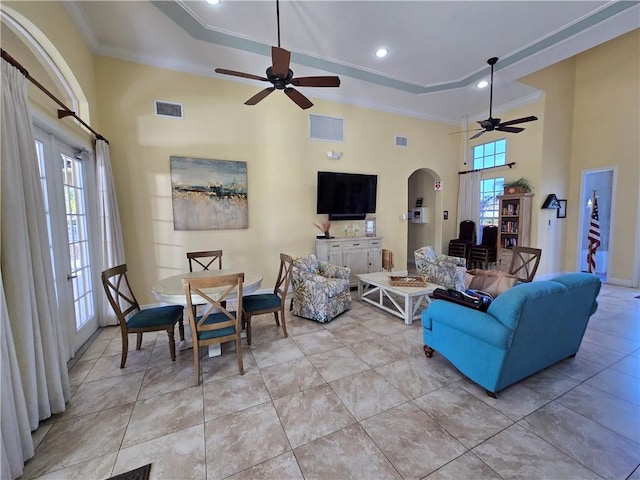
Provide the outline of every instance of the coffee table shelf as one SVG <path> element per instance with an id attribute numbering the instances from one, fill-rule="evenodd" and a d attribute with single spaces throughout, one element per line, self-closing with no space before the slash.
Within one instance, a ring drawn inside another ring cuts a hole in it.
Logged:
<path id="1" fill-rule="evenodd" d="M 358 281 L 358 295 L 360 300 L 366 302 L 403 319 L 406 325 L 410 325 L 415 320 L 419 320 L 422 308 L 427 307 L 430 300 L 429 296 L 439 285 L 428 283 L 424 286 L 417 287 L 395 286 L 390 285 L 390 276 L 407 276 L 406 272 L 380 272 L 361 274 L 357 275 Z"/>

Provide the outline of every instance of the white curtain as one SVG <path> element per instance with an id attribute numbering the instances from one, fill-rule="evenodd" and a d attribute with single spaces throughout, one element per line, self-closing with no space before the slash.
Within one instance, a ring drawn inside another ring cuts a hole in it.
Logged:
<path id="1" fill-rule="evenodd" d="M 457 233 L 459 239 L 459 223 L 465 220 L 472 220 L 476 226 L 476 238 L 480 239 L 478 230 L 480 221 L 480 195 L 481 171 L 475 171 L 459 175 L 459 190 L 457 216 L 458 222 L 458 229 Z"/>
<path id="2" fill-rule="evenodd" d="M 25 76 L 2 59 L 2 95 L 0 165 L 0 275 L 6 280 L 3 284 L 3 299 L 7 309 L 2 309 L 2 392 L 2 474 L 8 471 L 10 477 L 20 476 L 24 460 L 33 455 L 31 439 L 26 439 L 26 429 L 35 430 L 41 420 L 63 411 L 70 396 L 70 389 L 62 327 L 56 301 L 43 198 L 39 175 L 33 131 L 28 108 Z M 15 353 L 15 362 L 11 357 L 12 349 Z M 14 430 L 10 425 L 18 425 Z"/>
<path id="3" fill-rule="evenodd" d="M 124 245 L 118 207 L 112 172 L 109 153 L 109 146 L 106 141 L 99 139 L 96 142 L 97 182 L 99 197 L 100 237 L 102 253 L 102 270 L 125 263 Z M 102 315 L 99 320 L 100 326 L 117 325 L 116 317 L 103 291 L 102 310 Z"/>

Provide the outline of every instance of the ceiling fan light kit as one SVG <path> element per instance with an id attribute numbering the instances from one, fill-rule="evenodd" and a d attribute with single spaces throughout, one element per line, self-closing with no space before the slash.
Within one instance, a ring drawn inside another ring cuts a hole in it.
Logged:
<path id="1" fill-rule="evenodd" d="M 481 128 L 463 131 L 453 133 L 464 133 L 470 131 L 479 131 L 469 139 L 475 139 L 487 132 L 494 131 L 498 131 L 510 133 L 519 133 L 525 130 L 523 127 L 514 127 L 513 125 L 539 120 L 534 116 L 529 116 L 503 122 L 501 122 L 501 119 L 492 117 L 493 90 L 493 83 L 494 65 L 498 62 L 498 57 L 490 57 L 487 61 L 491 68 L 490 83 L 490 95 L 489 118 L 481 121 L 477 121 Z M 480 82 L 477 86 L 480 87 Z"/>
<path id="2" fill-rule="evenodd" d="M 272 46 L 271 50 L 272 66 L 268 67 L 266 71 L 266 77 L 219 68 L 214 69 L 216 73 L 251 79 L 260 81 L 269 82 L 273 85 L 262 90 L 245 102 L 246 105 L 255 105 L 265 98 L 275 90 L 281 90 L 295 103 L 302 109 L 307 109 L 314 105 L 309 99 L 297 90 L 288 85 L 300 87 L 340 87 L 340 79 L 336 76 L 319 76 L 294 78 L 294 72 L 289 68 L 291 53 L 280 46 L 280 33 L 279 0 L 276 0 L 276 11 L 278 35 L 278 46 Z"/>

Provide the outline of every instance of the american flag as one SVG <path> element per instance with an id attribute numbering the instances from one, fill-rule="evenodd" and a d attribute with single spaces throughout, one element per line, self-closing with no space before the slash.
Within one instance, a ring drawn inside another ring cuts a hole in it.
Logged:
<path id="1" fill-rule="evenodd" d="M 596 269 L 595 257 L 596 249 L 601 245 L 600 236 L 600 228 L 598 210 L 596 191 L 593 192 L 593 204 L 592 211 L 588 233 L 588 240 L 589 242 L 587 258 L 588 269 L 589 273 L 595 273 Z"/>

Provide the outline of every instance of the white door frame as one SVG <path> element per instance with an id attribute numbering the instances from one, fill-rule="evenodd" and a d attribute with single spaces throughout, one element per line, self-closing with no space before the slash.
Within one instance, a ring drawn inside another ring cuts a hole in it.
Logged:
<path id="1" fill-rule="evenodd" d="M 607 282 L 610 277 L 610 259 L 612 256 L 612 242 L 613 226 L 615 223 L 616 199 L 616 191 L 618 169 L 615 165 L 610 167 L 603 167 L 592 169 L 586 169 L 582 170 L 579 202 L 582 202 L 585 197 L 586 191 L 585 187 L 587 175 L 595 173 L 613 171 L 611 202 L 611 209 L 609 221 L 609 229 L 607 243 L 609 249 L 607 255 L 606 268 Z M 580 217 L 578 222 L 576 263 L 575 270 L 580 272 L 583 252 L 582 249 L 583 234 L 585 222 L 590 220 L 589 216 L 585 215 L 585 209 L 581 204 L 579 207 Z"/>
<path id="2" fill-rule="evenodd" d="M 54 254 L 56 261 L 54 267 L 54 274 L 58 292 L 60 316 L 67 346 L 71 358 L 98 328 L 98 317 L 101 311 L 101 285 L 99 276 L 98 225 L 90 219 L 97 219 L 97 200 L 92 194 L 97 190 L 90 185 L 95 183 L 95 164 L 91 153 L 92 147 L 65 131 L 35 110 L 32 116 L 36 139 L 45 142 L 46 154 L 55 158 L 62 153 L 73 158 L 76 150 L 85 149 L 90 155 L 83 163 L 85 186 L 85 198 L 88 223 L 89 253 L 89 260 L 92 266 L 91 283 L 92 287 L 94 314 L 90 321 L 76 332 L 75 311 L 73 296 L 73 287 L 68 279 L 70 271 L 70 263 L 68 247 L 68 234 L 65 221 L 63 226 L 59 219 L 66 219 L 66 212 L 63 199 L 59 196 L 49 203 L 51 217 L 58 220 L 59 225 L 51 227 L 54 246 Z M 60 189 L 62 185 L 62 169 L 54 168 L 47 176 L 48 189 L 53 192 L 52 188 Z M 65 285 L 69 288 L 58 288 Z"/>

